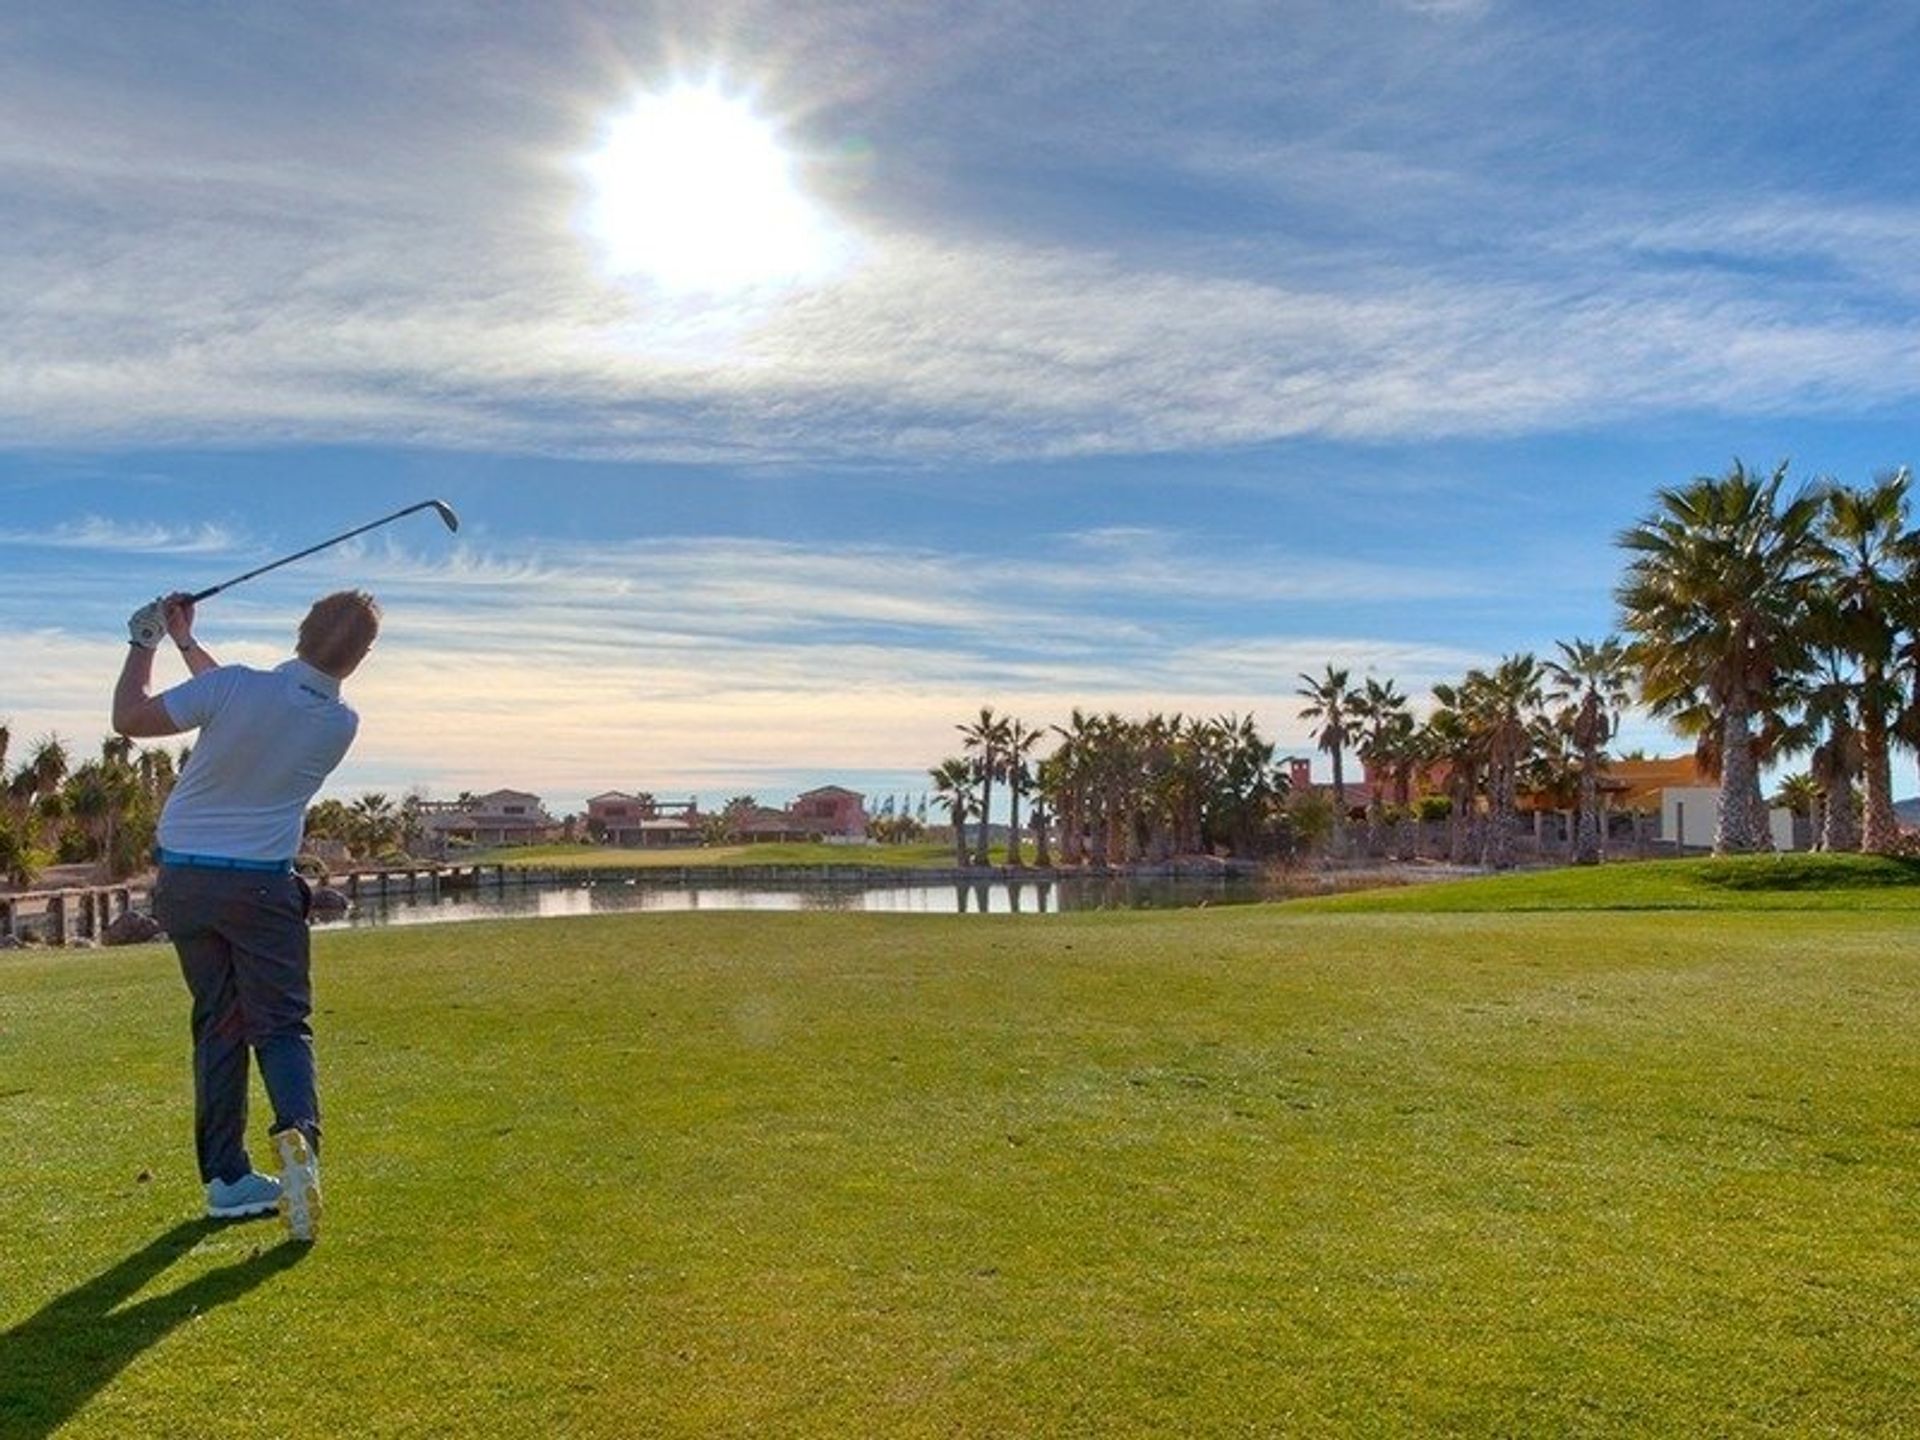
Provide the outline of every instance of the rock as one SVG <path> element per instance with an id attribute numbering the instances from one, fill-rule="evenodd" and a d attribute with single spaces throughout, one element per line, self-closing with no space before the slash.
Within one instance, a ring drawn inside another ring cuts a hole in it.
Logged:
<path id="1" fill-rule="evenodd" d="M 101 936 L 103 943 L 109 946 L 145 943 L 161 938 L 164 932 L 158 922 L 151 916 L 138 911 L 130 910 L 115 919 L 107 925 Z"/>
<path id="2" fill-rule="evenodd" d="M 19 937 L 12 935 L 0 935 L 0 950 L 12 950 L 24 948 L 24 943 Z"/>
<path id="3" fill-rule="evenodd" d="M 314 889 L 312 897 L 312 907 L 315 913 L 323 913 L 331 915 L 343 914 L 351 908 L 351 901 L 345 893 L 331 886 L 319 886 Z"/>

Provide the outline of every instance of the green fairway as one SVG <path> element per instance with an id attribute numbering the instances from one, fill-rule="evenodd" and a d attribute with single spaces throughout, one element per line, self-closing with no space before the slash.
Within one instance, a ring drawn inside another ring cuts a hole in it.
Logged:
<path id="1" fill-rule="evenodd" d="M 276 1225 L 197 1226 L 184 993 L 165 949 L 0 955 L 0 1108 L 9 1159 L 0 1197 L 0 1437 L 78 1436 L 1677 1435 L 1914 1434 L 1919 1428 L 1920 968 L 1911 913 L 1362 914 L 1275 907 L 1014 919 L 792 915 L 629 916 L 319 935 L 319 1046 L 328 1110 L 327 1233 L 309 1253 L 281 1243 Z"/>
<path id="2" fill-rule="evenodd" d="M 1660 909 L 1920 910 L 1920 859 L 1855 854 L 1796 854 L 1655 861 L 1513 872 L 1470 879 L 1317 898 L 1300 904 L 1302 909 L 1352 913 L 1442 913 Z"/>

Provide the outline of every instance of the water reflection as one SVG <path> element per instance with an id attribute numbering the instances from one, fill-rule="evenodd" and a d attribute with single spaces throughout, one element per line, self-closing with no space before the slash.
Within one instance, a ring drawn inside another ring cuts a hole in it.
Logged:
<path id="1" fill-rule="evenodd" d="M 660 884 L 618 880 L 557 885 L 514 885 L 448 893 L 427 892 L 363 897 L 346 917 L 326 923 L 336 926 L 363 927 L 510 918 L 546 918 L 640 912 L 742 911 L 811 911 L 922 914 L 1039 915 L 1109 909 L 1187 908 L 1215 904 L 1241 904 L 1279 897 L 1279 892 L 1251 881 L 1075 877 L 1058 880 L 974 880 L 933 884 L 817 884 L 786 887 Z"/>

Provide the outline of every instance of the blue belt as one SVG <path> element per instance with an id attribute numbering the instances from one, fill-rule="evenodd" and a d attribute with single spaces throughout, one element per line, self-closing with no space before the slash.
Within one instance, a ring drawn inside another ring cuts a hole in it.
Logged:
<path id="1" fill-rule="evenodd" d="M 177 852 L 156 846 L 152 855 L 158 863 L 172 866 L 289 874 L 293 867 L 291 861 L 257 860 Z"/>

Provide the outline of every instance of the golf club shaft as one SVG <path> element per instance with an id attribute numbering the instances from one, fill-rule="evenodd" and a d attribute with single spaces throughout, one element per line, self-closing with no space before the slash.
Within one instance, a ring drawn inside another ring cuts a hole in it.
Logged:
<path id="1" fill-rule="evenodd" d="M 428 500 L 402 509 L 211 587 L 193 594 L 189 598 L 190 602 L 196 603 L 231 587 L 326 549 L 415 512 L 430 508 L 438 511 L 451 529 L 455 526 L 450 508 L 436 500 Z"/>

